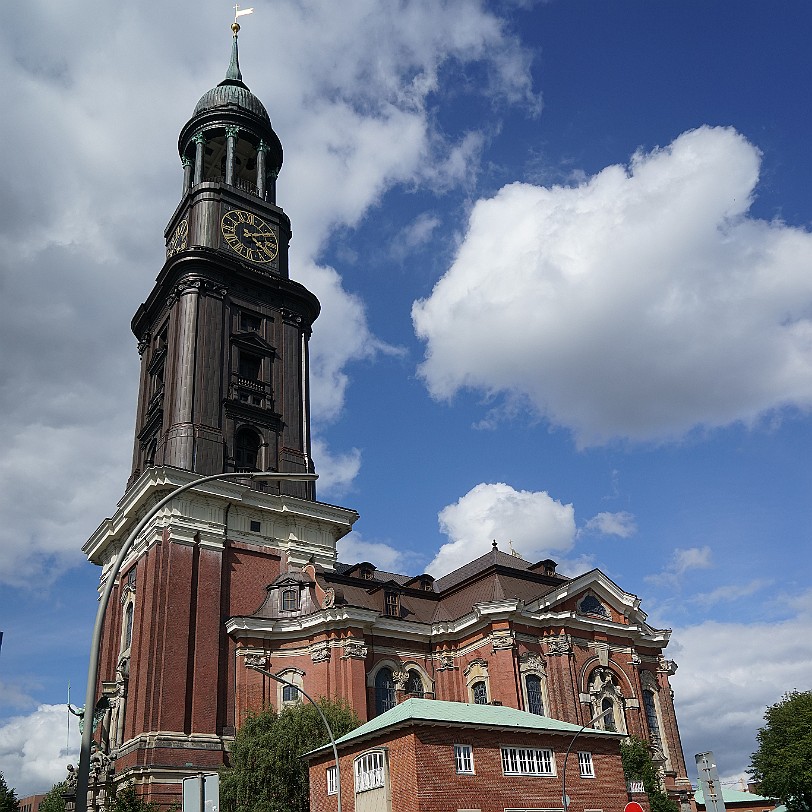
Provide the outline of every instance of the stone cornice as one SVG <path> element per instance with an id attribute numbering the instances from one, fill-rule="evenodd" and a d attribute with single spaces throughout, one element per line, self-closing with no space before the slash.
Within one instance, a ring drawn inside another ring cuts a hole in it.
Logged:
<path id="1" fill-rule="evenodd" d="M 349 533 L 359 514 L 354 510 L 285 495 L 278 495 L 256 490 L 232 480 L 217 480 L 206 483 L 182 495 L 179 499 L 208 500 L 216 504 L 237 503 L 249 508 L 274 514 L 279 518 L 290 517 L 291 521 L 319 526 L 328 530 L 335 541 Z M 104 520 L 83 546 L 83 551 L 92 563 L 102 564 L 109 546 L 119 544 L 142 513 L 170 489 L 184 485 L 200 476 L 188 471 L 167 467 L 147 469 L 122 497 L 113 516 Z M 165 513 L 172 514 L 172 503 L 165 508 Z M 144 534 L 151 533 L 148 527 Z"/>

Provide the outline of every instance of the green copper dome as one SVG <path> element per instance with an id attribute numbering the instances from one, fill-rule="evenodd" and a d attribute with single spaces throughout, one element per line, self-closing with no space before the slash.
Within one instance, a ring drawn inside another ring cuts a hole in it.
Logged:
<path id="1" fill-rule="evenodd" d="M 235 108 L 246 111 L 260 118 L 270 126 L 270 118 L 263 104 L 249 89 L 242 80 L 238 59 L 237 35 L 235 30 L 232 45 L 231 58 L 225 79 L 215 87 L 205 93 L 198 102 L 194 110 L 194 116 L 220 108 Z"/>

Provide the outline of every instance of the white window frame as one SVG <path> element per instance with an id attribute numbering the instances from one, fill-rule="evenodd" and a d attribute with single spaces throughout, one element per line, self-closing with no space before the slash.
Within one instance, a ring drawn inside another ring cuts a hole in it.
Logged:
<path id="1" fill-rule="evenodd" d="M 354 764 L 355 790 L 356 794 L 385 786 L 385 763 L 384 750 L 375 750 L 363 754 L 356 758 Z"/>
<path id="2" fill-rule="evenodd" d="M 337 769 L 335 765 L 326 767 L 326 787 L 327 795 L 336 795 L 338 791 L 337 776 Z"/>
<path id="3" fill-rule="evenodd" d="M 454 751 L 456 770 L 457 774 L 475 774 L 473 758 L 473 749 L 471 745 L 463 744 L 454 744 Z"/>
<path id="4" fill-rule="evenodd" d="M 555 759 L 552 750 L 544 748 L 529 748 L 523 747 L 501 746 L 501 754 L 503 774 L 507 776 L 524 775 L 530 775 L 548 777 L 555 777 L 557 773 Z"/>
<path id="5" fill-rule="evenodd" d="M 595 778 L 594 765 L 591 752 L 585 751 L 578 751 L 578 757 L 580 776 L 583 778 Z"/>

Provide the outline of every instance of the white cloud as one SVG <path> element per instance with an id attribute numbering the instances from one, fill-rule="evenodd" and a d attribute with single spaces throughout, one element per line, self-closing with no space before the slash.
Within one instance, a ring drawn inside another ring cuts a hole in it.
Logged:
<path id="1" fill-rule="evenodd" d="M 0 202 L 4 217 L 0 227 L 0 431 L 5 440 L 0 490 L 4 520 L 0 536 L 0 580 L 29 585 L 79 562 L 83 540 L 114 507 L 126 484 L 134 422 L 138 358 L 128 322 L 164 262 L 162 231 L 178 202 L 182 175 L 174 144 L 197 99 L 225 75 L 231 35 L 215 0 L 171 5 L 149 0 L 125 7 L 93 0 L 71 9 L 51 0 L 31 0 L 0 25 L 0 103 L 15 137 L 15 159 L 5 167 Z M 364 0 L 339 4 L 280 1 L 247 21 L 240 36 L 242 70 L 248 85 L 266 104 L 286 150 L 277 197 L 293 221 L 292 276 L 315 290 L 323 306 L 311 343 L 313 421 L 323 424 L 341 413 L 351 365 L 389 349 L 371 334 L 362 301 L 318 255 L 334 230 L 357 225 L 392 185 L 437 188 L 466 181 L 459 167 L 478 161 L 482 138 L 477 132 L 441 133 L 432 112 L 442 106 L 442 67 L 478 65 L 491 77 L 482 91 L 498 105 L 534 106 L 527 52 L 483 2 L 412 0 L 392 8 Z M 325 481 L 335 473 L 334 487 L 348 482 L 357 459 L 355 451 L 325 451 Z M 270 49 L 265 44 L 270 30 L 285 30 Z"/>
<path id="2" fill-rule="evenodd" d="M 454 261 L 428 298 L 414 303 L 413 320 L 417 336 L 426 342 L 426 357 L 419 370 L 434 398 L 449 398 L 464 387 L 529 405 L 553 423 L 570 429 L 581 447 L 621 438 L 643 441 L 675 438 L 697 426 L 716 427 L 739 421 L 750 423 L 766 412 L 786 406 L 812 406 L 812 236 L 807 231 L 747 216 L 759 177 L 759 150 L 732 129 L 703 127 L 683 134 L 666 148 L 634 154 L 629 166 L 610 166 L 577 186 L 544 188 L 519 182 L 503 187 L 495 197 L 475 203 L 464 240 Z"/>
<path id="3" fill-rule="evenodd" d="M 421 247 L 441 224 L 441 220 L 435 215 L 425 212 L 419 215 L 410 223 L 402 229 L 398 233 L 392 241 L 390 247 L 390 254 L 400 261 L 405 260 L 412 252 Z"/>
<path id="4" fill-rule="evenodd" d="M 338 559 L 346 563 L 355 563 L 366 561 L 373 563 L 377 568 L 391 572 L 405 572 L 410 562 L 414 557 L 405 551 L 397 549 L 383 542 L 366 541 L 359 532 L 354 531 L 337 542 Z"/>
<path id="5" fill-rule="evenodd" d="M 5 779 L 9 786 L 16 789 L 18 798 L 33 794 L 46 792 L 56 783 L 65 779 L 67 773 L 66 768 L 68 763 L 77 763 L 79 751 L 79 736 L 77 721 L 72 719 L 70 737 L 68 737 L 68 713 L 66 704 L 40 705 L 33 713 L 13 717 L 0 727 L 0 762 Z"/>
<path id="6" fill-rule="evenodd" d="M 659 573 L 646 576 L 645 580 L 651 583 L 677 585 L 685 574 L 687 572 L 694 569 L 706 569 L 712 567 L 711 550 L 709 546 L 701 547 L 677 548 L 673 551 L 671 559 L 664 569 Z"/>
<path id="7" fill-rule="evenodd" d="M 772 585 L 774 581 L 767 579 L 754 579 L 746 583 L 723 585 L 707 593 L 701 593 L 691 598 L 690 602 L 700 606 L 706 607 L 721 603 L 729 603 L 752 595 L 762 591 Z"/>
<path id="8" fill-rule="evenodd" d="M 741 774 L 749 764 L 750 755 L 757 746 L 755 735 L 763 720 L 765 708 L 778 701 L 785 692 L 795 689 L 808 690 L 812 687 L 812 636 L 808 633 L 812 622 L 812 591 L 808 591 L 789 619 L 754 623 L 722 623 L 710 621 L 674 630 L 668 654 L 676 659 L 680 667 L 672 680 L 689 775 L 695 779 L 694 754 L 707 750 L 714 751 L 721 776 L 732 777 Z"/>
<path id="9" fill-rule="evenodd" d="M 600 512 L 586 522 L 583 532 L 618 536 L 622 538 L 627 538 L 637 533 L 637 528 L 634 515 L 626 511 L 618 512 Z"/>
<path id="10" fill-rule="evenodd" d="M 318 499 L 323 500 L 325 496 L 339 497 L 348 491 L 359 472 L 361 464 L 361 450 L 354 448 L 345 453 L 333 454 L 322 440 L 314 437 L 312 443 L 312 452 L 319 478 L 317 482 Z"/>
<path id="11" fill-rule="evenodd" d="M 495 539 L 503 550 L 507 550 L 509 540 L 516 551 L 528 560 L 535 561 L 569 551 L 573 545 L 575 537 L 575 522 L 573 505 L 563 505 L 545 492 L 518 491 L 504 483 L 480 483 L 454 503 L 443 508 L 438 515 L 441 531 L 451 539 L 444 544 L 426 570 L 438 577 L 489 551 Z"/>

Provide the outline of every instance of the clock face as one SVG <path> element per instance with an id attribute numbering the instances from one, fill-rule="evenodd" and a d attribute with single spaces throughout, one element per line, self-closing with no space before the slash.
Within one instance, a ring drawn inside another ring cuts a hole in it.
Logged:
<path id="1" fill-rule="evenodd" d="M 276 235 L 272 228 L 259 216 L 243 210 L 230 210 L 223 216 L 221 224 L 223 236 L 230 247 L 248 261 L 264 263 L 272 262 L 278 256 L 278 243 Z"/>
<path id="2" fill-rule="evenodd" d="M 178 252 L 186 249 L 187 245 L 188 231 L 188 219 L 183 219 L 176 228 L 167 244 L 167 258 Z"/>

